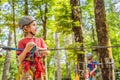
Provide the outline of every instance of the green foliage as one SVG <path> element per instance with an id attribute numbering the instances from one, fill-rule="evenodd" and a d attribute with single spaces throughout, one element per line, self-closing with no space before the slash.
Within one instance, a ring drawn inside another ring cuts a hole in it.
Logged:
<path id="1" fill-rule="evenodd" d="M 61 1 L 56 2 L 56 5 L 54 6 L 55 8 L 55 12 L 56 16 L 55 14 L 55 20 L 57 21 L 57 25 L 56 23 L 57 27 L 56 25 L 58 32 L 69 33 L 71 33 L 72 24 L 71 15 L 71 10 L 69 2 L 69 0 L 64 0 L 63 2 Z"/>
<path id="2" fill-rule="evenodd" d="M 0 70 L 0 79 L 2 79 L 2 75 L 4 64 L 5 56 L 2 52 L 2 57 L 0 59 L 0 67 L 1 65 Z"/>
<path id="3" fill-rule="evenodd" d="M 8 80 L 15 80 L 16 78 L 16 77 L 18 70 L 18 63 L 16 61 L 16 54 L 17 53 L 13 52 L 11 58 L 10 65 L 10 69 L 9 76 Z"/>
<path id="4" fill-rule="evenodd" d="M 58 32 L 59 36 L 59 42 L 60 48 L 80 48 L 81 43 L 74 43 L 73 44 L 71 35 L 73 35 L 72 31 L 72 27 L 71 12 L 70 0 L 29 0 L 28 5 L 28 7 L 29 15 L 35 17 L 38 25 L 38 32 L 36 36 L 37 37 L 41 37 L 43 34 L 43 22 L 45 14 L 45 4 L 47 4 L 48 11 L 47 14 L 47 37 L 46 41 L 45 41 L 48 46 L 48 48 L 55 48 L 55 32 Z M 83 29 L 84 43 L 87 48 L 90 46 L 96 46 L 97 44 L 97 36 L 95 27 L 94 12 L 94 0 L 81 0 L 82 19 L 82 23 L 76 22 L 73 23 L 77 26 L 81 24 L 83 24 Z M 112 4 L 116 1 L 115 0 L 111 1 L 112 0 L 106 0 L 105 3 L 106 5 L 107 19 L 109 30 L 111 41 L 112 45 L 119 45 L 120 43 L 120 30 L 120 12 L 116 10 L 115 9 L 116 4 Z M 12 4 L 12 0 L 2 0 L 2 1 L 0 4 L 0 8 L 2 8 L 0 12 L 0 15 L 2 15 L 2 17 L 0 16 L 1 21 L 0 24 L 0 42 L 7 44 L 7 39 L 8 35 L 6 35 L 7 31 L 6 27 L 10 27 L 13 32 L 13 23 Z M 83 54 L 83 52 L 76 50 L 72 50 L 60 51 L 61 62 L 62 72 L 62 78 L 65 79 L 66 73 L 66 61 L 70 62 L 70 64 L 71 72 L 70 70 L 72 80 L 75 79 L 74 71 L 74 67 L 76 63 L 77 59 L 77 54 Z M 55 55 L 56 57 L 56 51 L 50 51 L 49 55 L 48 56 L 48 67 L 47 65 L 48 71 L 48 80 L 55 80 L 56 78 L 56 60 Z M 24 0 L 15 0 L 15 24 L 17 28 L 18 26 L 18 20 L 20 17 L 25 15 L 24 12 Z M 13 53 L 10 67 L 9 80 L 15 80 L 16 75 L 17 71 L 17 64 L 15 56 L 15 53 Z M 120 65 L 120 49 L 118 48 L 113 48 L 113 56 L 115 61 L 115 65 L 116 71 L 119 71 Z M 2 58 L 0 58 L 0 78 L 1 80 L 3 68 L 5 56 L 4 54 Z M 16 29 L 17 39 L 18 42 L 23 36 L 22 31 L 21 31 L 18 29 Z M 86 52 L 92 52 L 92 50 L 91 49 L 87 49 Z M 69 40 L 67 41 L 65 43 L 65 40 Z M 96 59 L 97 59 L 96 55 L 95 58 Z M 4 42 L 1 41 L 5 40 L 4 41 Z"/>
<path id="5" fill-rule="evenodd" d="M 107 12 L 107 20 L 109 28 L 110 36 L 111 40 L 111 44 L 114 45 L 120 45 L 120 38 L 119 40 L 120 34 L 119 36 L 120 22 L 119 24 L 120 20 L 119 11 L 118 13 L 116 9 L 115 11 L 115 5 L 114 3 L 113 5 L 114 1 L 108 1 L 110 5 L 109 6 L 111 7 L 106 10 Z M 118 72 L 120 71 L 120 69 L 119 71 L 120 65 L 120 58 L 119 58 L 120 56 L 119 52 L 120 54 L 120 49 L 118 48 L 113 48 L 113 50 L 112 48 L 113 56 L 115 63 L 115 68 L 116 66 L 115 71 Z M 120 79 L 119 75 L 120 77 L 120 75 L 117 74 L 116 77 L 116 79 Z"/>
<path id="6" fill-rule="evenodd" d="M 72 49 L 68 51 L 73 52 L 73 54 L 83 54 L 85 53 L 79 50 L 83 49 L 83 47 L 81 47 L 82 44 L 78 42 L 76 42 L 74 43 L 69 45 L 66 47 Z"/>

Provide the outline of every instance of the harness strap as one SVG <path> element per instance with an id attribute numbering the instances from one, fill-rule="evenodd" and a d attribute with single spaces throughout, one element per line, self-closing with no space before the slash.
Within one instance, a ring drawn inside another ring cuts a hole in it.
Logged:
<path id="1" fill-rule="evenodd" d="M 16 80 L 20 80 L 20 78 L 21 72 L 22 74 L 22 76 L 24 76 L 24 72 L 23 74 L 22 71 L 22 69 L 23 67 L 21 63 L 19 66 L 17 75 Z M 28 70 L 28 71 L 32 77 L 33 79 L 34 75 L 31 69 Z M 25 58 L 25 60 L 33 61 L 30 59 L 30 58 Z"/>
<path id="2" fill-rule="evenodd" d="M 34 75 L 31 69 L 28 70 L 28 71 L 32 77 L 33 79 Z"/>
<path id="3" fill-rule="evenodd" d="M 20 64 L 17 75 L 16 80 L 19 80 L 20 78 L 20 74 L 22 70 L 22 64 Z"/>
<path id="4" fill-rule="evenodd" d="M 95 67 L 95 65 L 92 61 L 92 69 L 96 68 Z M 94 71 L 92 75 L 95 76 L 96 76 L 95 72 Z"/>

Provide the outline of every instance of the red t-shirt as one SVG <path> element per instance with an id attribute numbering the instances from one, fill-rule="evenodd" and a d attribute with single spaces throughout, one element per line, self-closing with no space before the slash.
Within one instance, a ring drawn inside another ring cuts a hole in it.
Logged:
<path id="1" fill-rule="evenodd" d="M 44 68 L 42 63 L 41 58 L 40 56 L 36 56 L 33 64 L 31 65 L 31 62 L 26 60 L 23 61 L 22 64 L 24 68 L 24 72 L 27 72 L 29 70 L 30 66 L 33 66 L 35 67 L 36 71 L 34 72 L 35 76 L 33 77 L 37 78 L 41 78 L 41 76 L 44 72 Z M 36 46 L 42 48 L 47 48 L 47 47 L 43 39 L 41 38 L 23 38 L 25 39 L 21 39 L 18 44 L 18 48 L 23 49 L 25 49 L 26 45 L 28 42 L 32 42 L 36 43 Z M 17 51 L 17 55 L 21 54 L 23 52 L 21 51 Z M 29 51 L 26 56 L 27 57 L 31 56 L 30 55 Z"/>
<path id="2" fill-rule="evenodd" d="M 47 47 L 43 39 L 41 38 L 23 38 L 25 39 L 21 39 L 18 43 L 18 48 L 23 49 L 25 49 L 27 43 L 29 42 L 33 42 L 37 44 L 37 47 L 43 48 L 47 48 Z M 23 52 L 21 51 L 17 51 L 17 55 L 21 54 Z"/>

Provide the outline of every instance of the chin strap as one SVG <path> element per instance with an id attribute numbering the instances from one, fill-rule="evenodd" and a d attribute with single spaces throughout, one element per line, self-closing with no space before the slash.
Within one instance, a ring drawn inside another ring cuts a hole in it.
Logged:
<path id="1" fill-rule="evenodd" d="M 30 33 L 34 36 L 34 35 L 36 35 L 31 32 Z"/>

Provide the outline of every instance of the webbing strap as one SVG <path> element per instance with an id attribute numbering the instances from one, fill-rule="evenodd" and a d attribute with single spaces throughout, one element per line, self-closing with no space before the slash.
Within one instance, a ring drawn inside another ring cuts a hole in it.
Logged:
<path id="1" fill-rule="evenodd" d="M 20 80 L 20 76 L 22 71 L 22 63 L 19 67 L 18 72 L 16 78 L 16 80 Z M 28 70 L 28 71 L 32 77 L 33 79 L 34 75 L 31 69 Z M 22 78 L 24 75 L 24 73 L 22 73 Z"/>
<path id="2" fill-rule="evenodd" d="M 92 61 L 92 69 L 96 68 L 95 67 L 95 65 Z M 95 74 L 95 70 L 92 75 L 95 76 L 97 76 Z"/>
<path id="3" fill-rule="evenodd" d="M 20 64 L 17 75 L 16 80 L 19 80 L 20 78 L 20 73 L 22 70 L 22 64 Z"/>

